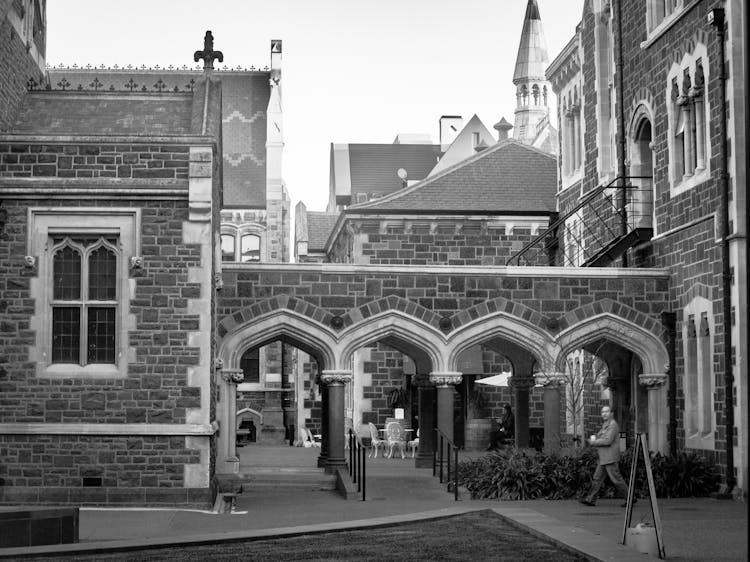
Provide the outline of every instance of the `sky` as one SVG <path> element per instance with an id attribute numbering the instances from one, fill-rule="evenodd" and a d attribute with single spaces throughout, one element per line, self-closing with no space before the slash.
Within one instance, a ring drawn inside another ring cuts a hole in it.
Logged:
<path id="1" fill-rule="evenodd" d="M 310 211 L 324 211 L 328 197 L 330 143 L 391 143 L 399 133 L 425 133 L 438 143 L 438 122 L 440 115 L 462 115 L 465 123 L 476 113 L 489 129 L 502 117 L 513 123 L 515 93 L 512 78 L 527 0 L 233 0 L 129 0 L 125 2 L 94 0 L 50 0 L 47 4 L 47 61 L 49 65 L 164 66 L 195 66 L 192 53 L 203 48 L 204 31 L 212 29 L 215 49 L 224 52 L 223 65 L 261 68 L 270 64 L 270 40 L 282 38 L 282 104 L 284 116 L 284 150 L 283 173 L 293 206 L 301 199 Z M 550 63 L 572 37 L 582 14 L 583 0 L 538 0 Z"/>

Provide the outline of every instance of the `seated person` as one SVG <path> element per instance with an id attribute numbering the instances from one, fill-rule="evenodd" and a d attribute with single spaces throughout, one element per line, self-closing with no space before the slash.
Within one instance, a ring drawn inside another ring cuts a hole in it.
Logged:
<path id="1" fill-rule="evenodd" d="M 492 450 L 500 447 L 505 444 L 506 440 L 513 439 L 515 435 L 514 422 L 514 415 L 510 405 L 506 403 L 504 406 L 504 412 L 497 428 L 492 430 L 490 436 L 490 443 L 486 450 Z"/>

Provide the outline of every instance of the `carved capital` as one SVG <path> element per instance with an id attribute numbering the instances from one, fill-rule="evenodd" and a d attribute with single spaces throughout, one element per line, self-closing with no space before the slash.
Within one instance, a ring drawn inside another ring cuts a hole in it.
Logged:
<path id="1" fill-rule="evenodd" d="M 221 272 L 217 272 L 214 274 L 215 286 L 215 287 L 217 291 L 223 289 L 224 284 L 222 274 Z"/>
<path id="2" fill-rule="evenodd" d="M 130 265 L 130 269 L 136 270 L 138 269 L 142 269 L 143 265 L 143 257 L 141 256 L 131 256 L 130 259 L 129 263 Z"/>
<path id="3" fill-rule="evenodd" d="M 659 373 L 652 374 L 642 374 L 638 375 L 638 380 L 640 384 L 649 388 L 650 389 L 654 389 L 658 388 L 662 386 L 667 382 L 668 378 L 667 374 Z"/>
<path id="4" fill-rule="evenodd" d="M 28 255 L 24 257 L 24 265 L 25 267 L 30 269 L 35 267 L 36 266 L 37 260 L 35 256 Z"/>
<path id="5" fill-rule="evenodd" d="M 222 369 L 221 376 L 224 381 L 229 384 L 241 384 L 244 380 L 244 373 L 242 369 Z"/>
<path id="6" fill-rule="evenodd" d="M 323 370 L 320 376 L 320 383 L 326 385 L 346 384 L 352 381 L 352 370 Z"/>
<path id="7" fill-rule="evenodd" d="M 568 380 L 564 372 L 551 372 L 549 373 L 538 373 L 534 375 L 534 384 L 542 386 L 546 388 L 556 388 L 565 384 Z"/>
<path id="8" fill-rule="evenodd" d="M 444 373 L 431 373 L 429 376 L 430 381 L 434 384 L 439 387 L 443 387 L 460 384 L 462 379 L 462 373 L 458 372 L 446 372 Z"/>
<path id="9" fill-rule="evenodd" d="M 419 387 L 429 387 L 433 384 L 430 379 L 430 375 L 426 374 L 413 374 L 411 379 L 412 381 L 412 385 Z"/>
<path id="10" fill-rule="evenodd" d="M 535 384 L 535 377 L 513 375 L 509 380 L 509 384 L 513 389 L 522 390 L 528 390 L 532 388 Z"/>
<path id="11" fill-rule="evenodd" d="M 218 371 L 223 369 L 223 359 L 219 358 L 216 358 L 214 361 L 214 369 Z"/>

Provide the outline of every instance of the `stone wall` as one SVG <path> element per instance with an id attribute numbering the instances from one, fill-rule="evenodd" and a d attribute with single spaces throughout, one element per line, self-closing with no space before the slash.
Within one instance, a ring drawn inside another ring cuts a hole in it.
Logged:
<path id="1" fill-rule="evenodd" d="M 450 220 L 416 221 L 401 219 L 379 220 L 350 220 L 350 228 L 343 228 L 334 243 L 330 261 L 344 263 L 358 263 L 390 265 L 454 265 L 458 266 L 481 265 L 502 266 L 515 253 L 546 228 L 547 219 L 541 219 L 532 226 L 528 221 L 517 225 L 513 221 L 493 220 L 469 220 L 459 217 Z"/>
<path id="2" fill-rule="evenodd" d="M 30 357 L 30 350 L 43 350 L 47 346 L 30 327 L 30 317 L 40 314 L 31 281 L 39 272 L 24 263 L 27 244 L 27 208 L 39 206 L 90 207 L 93 202 L 69 199 L 3 199 L 3 204 L 8 220 L 2 227 L 0 250 L 0 353 L 0 425 L 21 428 L 21 435 L 2 435 L 0 474 L 5 486 L 4 503 L 14 502 L 13 488 L 26 489 L 28 502 L 48 500 L 50 492 L 74 501 L 81 493 L 93 503 L 117 503 L 119 498 L 136 503 L 167 501 L 167 495 L 148 488 L 182 488 L 188 485 L 185 475 L 189 467 L 209 472 L 208 466 L 199 469 L 202 451 L 191 446 L 186 435 L 157 435 L 171 425 L 177 429 L 193 422 L 192 413 L 210 405 L 192 373 L 210 359 L 201 357 L 200 349 L 191 343 L 191 333 L 211 327 L 201 325 L 201 316 L 190 303 L 209 288 L 192 281 L 189 270 L 203 265 L 200 245 L 183 243 L 183 225 L 188 219 L 187 200 L 143 201 L 112 200 L 95 202 L 98 207 L 139 208 L 142 267 L 130 269 L 127 256 L 121 256 L 121 270 L 130 277 L 129 309 L 118 312 L 132 317 L 127 353 L 117 361 L 127 361 L 126 375 L 99 377 L 71 371 L 69 375 L 45 376 Z M 118 434 L 118 424 L 136 424 L 121 431 L 132 435 L 96 435 L 99 424 L 108 424 Z M 78 490 L 84 477 L 102 476 L 101 490 Z M 140 424 L 166 424 L 152 434 L 137 436 Z M 64 435 L 50 435 L 43 424 L 68 424 Z M 199 497 L 198 489 L 175 491 L 174 498 Z M 210 501 L 208 490 L 204 488 L 202 503 Z M 38 486 L 53 486 L 54 492 L 41 491 Z"/>
<path id="3" fill-rule="evenodd" d="M 75 144 L 28 142 L 4 142 L 0 141 L 0 177 L 110 178 L 159 179 L 188 179 L 188 146 L 182 145 L 115 144 L 111 142 L 91 144 Z"/>
<path id="4" fill-rule="evenodd" d="M 0 23 L 0 36 L 4 38 L 0 45 L 0 131 L 8 130 L 13 124 L 22 100 L 27 90 L 27 81 L 33 77 L 37 84 L 41 83 L 43 75 L 42 71 L 27 51 L 26 46 L 7 17 L 9 10 L 14 10 L 9 0 L 1 0 L 0 5 L 0 15 L 3 19 Z M 37 38 L 40 50 L 44 52 L 44 34 Z"/>

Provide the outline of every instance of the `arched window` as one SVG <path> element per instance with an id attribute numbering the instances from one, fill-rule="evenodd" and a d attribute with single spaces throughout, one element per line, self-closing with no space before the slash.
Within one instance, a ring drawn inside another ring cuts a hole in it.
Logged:
<path id="1" fill-rule="evenodd" d="M 54 241 L 52 265 L 52 328 L 51 363 L 70 363 L 79 365 L 115 363 L 117 301 L 117 251 L 113 242 L 104 239 L 67 238 Z"/>
<path id="2" fill-rule="evenodd" d="M 254 348 L 246 351 L 242 356 L 240 362 L 240 367 L 243 371 L 244 377 L 244 383 L 260 383 L 260 377 L 259 354 L 259 348 Z"/>
<path id="3" fill-rule="evenodd" d="M 235 251 L 235 236 L 231 234 L 221 234 L 221 253 L 223 262 L 234 262 L 236 254 Z"/>
<path id="4" fill-rule="evenodd" d="M 241 238 L 241 246 L 240 261 L 244 263 L 251 262 L 256 262 L 260 261 L 260 237 L 253 234 L 244 234 Z"/>

